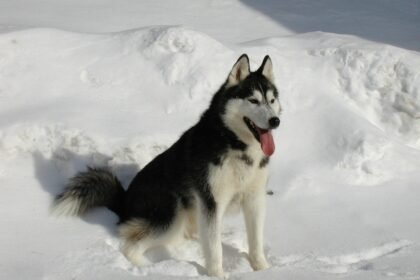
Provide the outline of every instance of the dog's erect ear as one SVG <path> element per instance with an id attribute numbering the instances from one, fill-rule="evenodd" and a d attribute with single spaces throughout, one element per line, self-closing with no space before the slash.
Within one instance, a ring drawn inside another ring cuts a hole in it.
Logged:
<path id="1" fill-rule="evenodd" d="M 230 73 L 228 78 L 227 85 L 229 87 L 239 84 L 242 81 L 250 74 L 250 70 L 249 59 L 247 55 L 243 53 L 233 67 Z"/>
<path id="2" fill-rule="evenodd" d="M 270 82 L 274 82 L 273 67 L 272 62 L 269 56 L 267 55 L 266 55 L 263 60 L 262 64 L 258 70 L 256 71 L 258 72 L 265 76 Z"/>

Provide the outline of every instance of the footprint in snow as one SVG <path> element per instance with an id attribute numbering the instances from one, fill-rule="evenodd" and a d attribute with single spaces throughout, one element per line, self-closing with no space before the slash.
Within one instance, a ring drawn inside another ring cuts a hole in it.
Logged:
<path id="1" fill-rule="evenodd" d="M 333 256 L 318 256 L 310 254 L 308 255 L 293 255 L 280 258 L 274 257 L 270 259 L 273 265 L 278 267 L 289 266 L 303 268 L 307 268 L 332 274 L 345 274 L 354 271 L 373 270 L 374 266 L 373 261 L 379 258 L 392 255 L 407 247 L 411 246 L 412 242 L 405 240 L 397 240 L 388 242 L 378 246 L 356 252 L 343 255 Z"/>

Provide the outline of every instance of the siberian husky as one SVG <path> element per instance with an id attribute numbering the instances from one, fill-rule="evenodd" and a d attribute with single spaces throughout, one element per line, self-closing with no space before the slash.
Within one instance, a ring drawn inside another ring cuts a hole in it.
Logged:
<path id="1" fill-rule="evenodd" d="M 172 146 L 155 158 L 140 171 L 125 191 L 117 178 L 108 169 L 98 168 L 88 168 L 86 172 L 81 172 L 71 179 L 61 194 L 56 197 L 53 206 L 56 213 L 80 216 L 95 207 L 105 206 L 117 214 L 120 219 L 118 226 L 122 252 L 133 264 L 140 265 L 144 262 L 143 253 L 150 248 L 167 244 L 180 236 L 197 232 L 203 249 L 208 275 L 223 277 L 221 229 L 224 212 L 235 203 L 239 203 L 244 214 L 249 247 L 249 261 L 254 271 L 269 267 L 263 248 L 263 231 L 265 215 L 265 201 L 269 159 L 276 149 L 271 131 L 280 125 L 279 115 L 281 108 L 278 98 L 278 92 L 274 84 L 272 60 L 267 55 L 258 70 L 251 73 L 248 56 L 244 53 L 234 65 L 225 82 L 212 98 L 210 105 L 195 125 L 187 130 Z"/>

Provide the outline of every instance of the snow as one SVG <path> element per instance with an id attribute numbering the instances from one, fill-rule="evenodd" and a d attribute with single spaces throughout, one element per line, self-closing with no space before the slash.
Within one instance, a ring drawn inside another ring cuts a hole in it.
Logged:
<path id="1" fill-rule="evenodd" d="M 224 268 L 230 279 L 420 279 L 420 172 L 420 74 L 419 3 L 412 1 L 401 2 L 387 1 L 267 1 L 264 5 L 256 1 L 155 1 L 40 1 L 0 1 L 0 166 L 0 182 L 3 193 L 0 197 L 0 279 L 165 279 L 206 278 L 201 250 L 197 241 L 189 240 L 170 248 L 154 250 L 148 253 L 150 266 L 134 267 L 119 252 L 115 229 L 116 215 L 105 209 L 97 209 L 82 219 L 57 219 L 49 215 L 50 202 L 70 176 L 88 164 L 112 167 L 126 186 L 139 169 L 174 142 L 181 133 L 196 121 L 240 54 L 246 53 L 250 56 L 252 69 L 256 69 L 267 53 L 273 60 L 275 77 L 284 111 L 280 128 L 274 134 L 277 149 L 271 160 L 268 203 L 266 227 L 266 251 L 273 268 L 253 273 L 246 258 L 246 233 L 240 217 L 228 217 L 223 232 Z"/>

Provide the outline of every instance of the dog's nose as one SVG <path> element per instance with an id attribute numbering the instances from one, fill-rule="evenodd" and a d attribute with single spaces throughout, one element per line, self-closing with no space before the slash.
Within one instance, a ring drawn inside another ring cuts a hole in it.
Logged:
<path id="1" fill-rule="evenodd" d="M 278 127 L 280 123 L 280 119 L 277 117 L 273 117 L 269 119 L 269 124 L 271 126 L 269 127 L 273 129 Z"/>

